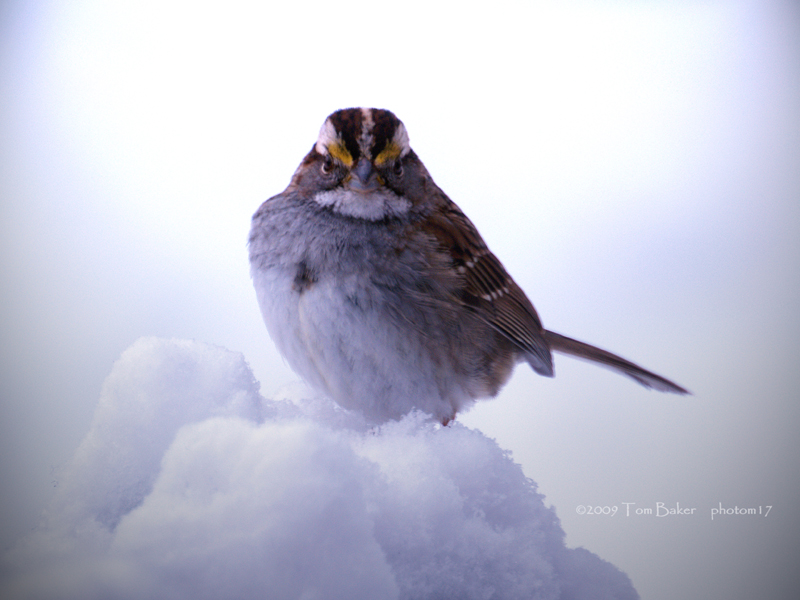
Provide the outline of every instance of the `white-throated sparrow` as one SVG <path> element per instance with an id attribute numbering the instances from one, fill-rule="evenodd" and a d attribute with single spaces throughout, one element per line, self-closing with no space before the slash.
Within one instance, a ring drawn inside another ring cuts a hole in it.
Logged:
<path id="1" fill-rule="evenodd" d="M 392 112 L 379 109 L 353 108 L 336 111 L 324 121 L 318 140 L 300 164 L 286 190 L 264 202 L 253 217 L 249 241 L 251 272 L 264 320 L 275 343 L 288 362 L 303 378 L 344 407 L 361 410 L 370 421 L 380 423 L 419 408 L 445 423 L 479 398 L 494 396 L 507 381 L 516 363 L 524 359 L 540 375 L 553 376 L 552 350 L 609 366 L 649 388 L 684 394 L 687 390 L 611 353 L 544 329 L 531 302 L 488 248 L 472 223 L 436 184 L 409 144 L 405 126 Z"/>

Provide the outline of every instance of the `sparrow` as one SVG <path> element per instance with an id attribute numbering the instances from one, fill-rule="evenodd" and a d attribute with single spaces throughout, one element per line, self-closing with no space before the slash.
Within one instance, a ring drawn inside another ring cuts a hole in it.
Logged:
<path id="1" fill-rule="evenodd" d="M 249 239 L 251 274 L 261 312 L 270 335 L 290 366 L 308 383 L 346 409 L 359 410 L 370 423 L 379 424 L 419 409 L 445 425 L 479 399 L 494 397 L 509 378 L 517 362 L 526 362 L 538 375 L 554 376 L 553 352 L 588 360 L 626 375 L 647 388 L 686 395 L 688 390 L 615 354 L 545 329 L 532 303 L 488 247 L 474 225 L 435 182 L 411 147 L 406 127 L 391 111 L 373 108 L 350 108 L 336 111 L 324 121 L 317 139 L 283 192 L 263 202 L 253 216 Z"/>

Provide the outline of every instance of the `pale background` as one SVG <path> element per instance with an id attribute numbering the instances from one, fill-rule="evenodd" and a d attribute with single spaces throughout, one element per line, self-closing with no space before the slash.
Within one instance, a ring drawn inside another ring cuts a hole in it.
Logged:
<path id="1" fill-rule="evenodd" d="M 598 2 L 396 3 L 268 5 L 147 2 L 3 3 L 0 7 L 0 229 L 1 263 L 0 548 L 7 548 L 34 526 L 54 487 L 54 473 L 69 457 L 88 429 L 103 379 L 120 353 L 141 335 L 199 339 L 245 353 L 267 396 L 296 378 L 277 355 L 261 321 L 248 276 L 246 240 L 250 217 L 262 200 L 282 190 L 330 111 L 355 104 L 390 108 L 406 123 L 415 149 L 440 185 L 465 211 L 535 304 L 547 327 L 619 352 L 693 390 L 687 399 L 651 393 L 619 376 L 561 356 L 555 380 L 542 379 L 522 366 L 500 396 L 460 418 L 507 448 L 558 511 L 570 546 L 584 546 L 627 572 L 643 598 L 795 598 L 800 553 L 798 424 L 800 265 L 800 11 L 795 3 L 755 2 Z M 619 506 L 696 507 L 695 516 L 579 516 L 578 506 Z M 770 516 L 709 517 L 720 502 L 725 507 L 773 507 Z"/>

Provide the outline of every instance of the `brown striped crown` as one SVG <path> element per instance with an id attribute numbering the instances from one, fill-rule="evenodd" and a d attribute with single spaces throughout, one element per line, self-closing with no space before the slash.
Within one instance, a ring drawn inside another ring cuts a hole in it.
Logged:
<path id="1" fill-rule="evenodd" d="M 378 167 L 388 162 L 404 157 L 410 150 L 407 132 L 404 125 L 391 111 L 373 108 L 349 108 L 336 111 L 328 116 L 321 129 L 315 148 L 319 154 L 331 156 L 345 166 L 349 168 L 358 162 L 360 158 L 364 157 Z"/>

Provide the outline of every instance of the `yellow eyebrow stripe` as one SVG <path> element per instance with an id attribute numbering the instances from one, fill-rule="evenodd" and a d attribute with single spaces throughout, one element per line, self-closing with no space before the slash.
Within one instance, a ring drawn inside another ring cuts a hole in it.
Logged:
<path id="1" fill-rule="evenodd" d="M 342 142 L 335 142 L 327 145 L 327 150 L 332 157 L 348 168 L 352 167 L 353 163 L 353 159 L 350 153 L 346 148 Z"/>
<path id="2" fill-rule="evenodd" d="M 390 161 L 396 160 L 401 155 L 401 148 L 395 141 L 390 141 L 380 153 L 376 157 L 373 164 L 378 167 Z"/>

